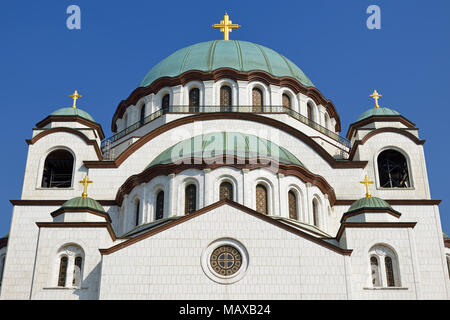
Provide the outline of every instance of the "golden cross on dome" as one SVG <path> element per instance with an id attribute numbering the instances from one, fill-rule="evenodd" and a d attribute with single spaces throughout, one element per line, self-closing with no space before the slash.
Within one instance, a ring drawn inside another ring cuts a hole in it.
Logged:
<path id="1" fill-rule="evenodd" d="M 87 197 L 87 190 L 88 184 L 92 183 L 94 182 L 89 180 L 87 174 L 84 179 L 78 182 L 81 183 L 84 185 L 84 190 L 82 194 L 82 197 L 85 198 Z"/>
<path id="2" fill-rule="evenodd" d="M 374 183 L 374 182 L 369 180 L 368 176 L 366 175 L 364 180 L 359 182 L 363 184 L 364 184 L 366 188 L 366 198 L 370 198 L 371 196 L 371 195 L 369 191 L 369 185 Z"/>
<path id="3" fill-rule="evenodd" d="M 380 106 L 378 104 L 378 100 L 381 96 L 382 97 L 382 95 L 380 95 L 375 89 L 372 95 L 369 96 L 372 97 L 375 101 L 375 108 L 380 108 Z"/>
<path id="4" fill-rule="evenodd" d="M 232 24 L 232 22 L 233 21 L 229 20 L 229 16 L 225 12 L 224 19 L 225 20 L 221 20 L 220 24 L 215 24 L 211 26 L 216 29 L 220 29 L 220 31 L 224 33 L 224 40 L 229 40 L 229 33 L 233 32 L 232 31 L 232 29 L 237 29 L 241 27 L 240 25 L 236 24 Z"/>
<path id="5" fill-rule="evenodd" d="M 73 104 L 72 108 L 76 108 L 76 103 L 77 99 L 82 98 L 82 96 L 78 94 L 77 90 L 75 90 L 75 91 L 72 95 L 68 96 L 71 97 L 73 100 Z"/>

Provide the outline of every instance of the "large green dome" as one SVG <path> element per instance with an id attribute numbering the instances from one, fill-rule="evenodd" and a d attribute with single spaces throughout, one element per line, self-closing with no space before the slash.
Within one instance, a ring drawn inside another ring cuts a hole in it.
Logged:
<path id="1" fill-rule="evenodd" d="M 306 86 L 314 86 L 301 69 L 288 59 L 274 50 L 268 48 L 251 42 L 234 40 L 231 41 L 219 40 L 202 42 L 181 49 L 172 54 L 160 62 L 150 70 L 140 85 L 142 87 L 148 86 L 160 77 L 174 77 L 190 70 L 198 70 L 208 72 L 225 67 L 245 72 L 255 70 L 261 70 L 278 77 L 291 77 L 296 79 Z"/>
<path id="2" fill-rule="evenodd" d="M 85 119 L 95 122 L 94 118 L 88 113 L 80 109 L 71 107 L 65 107 L 67 108 L 62 108 L 57 110 L 50 114 L 53 116 L 78 116 Z"/>

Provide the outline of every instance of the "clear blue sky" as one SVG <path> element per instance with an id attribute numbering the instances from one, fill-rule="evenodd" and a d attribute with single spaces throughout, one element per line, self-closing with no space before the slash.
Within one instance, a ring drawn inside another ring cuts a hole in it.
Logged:
<path id="1" fill-rule="evenodd" d="M 448 185 L 450 178 L 447 162 L 450 155 L 449 140 L 449 125 L 450 111 L 448 99 L 450 66 L 450 0 L 423 1 L 329 0 L 301 1 L 199 1 L 89 1 L 85 0 L 59 1 L 17 1 L 2 1 L 0 13 L 1 48 L 0 53 L 0 104 L 2 115 L 1 136 L 4 150 L 0 162 L 2 168 L 0 214 L 0 237 L 9 231 L 12 208 L 9 199 L 20 199 L 27 152 L 26 139 L 30 138 L 35 124 L 57 109 L 72 104 L 67 96 L 77 89 L 83 96 L 79 103 L 80 107 L 88 112 L 102 125 L 106 135 L 110 135 L 110 122 L 117 105 L 135 89 L 151 67 L 177 49 L 198 42 L 222 38 L 221 34 L 209 26 L 220 21 L 226 9 L 233 22 L 243 25 L 241 29 L 232 33 L 231 39 L 247 40 L 275 49 L 297 64 L 327 98 L 333 101 L 341 118 L 343 135 L 360 114 L 374 105 L 367 96 L 376 88 L 383 96 L 381 104 L 396 110 L 418 126 L 421 138 L 428 140 L 424 146 L 432 198 L 443 200 L 440 210 L 444 231 L 450 232 Z M 382 30 L 369 30 L 366 26 L 366 9 L 371 3 L 381 7 Z M 81 30 L 67 30 L 66 25 L 66 8 L 73 3 L 81 7 Z"/>

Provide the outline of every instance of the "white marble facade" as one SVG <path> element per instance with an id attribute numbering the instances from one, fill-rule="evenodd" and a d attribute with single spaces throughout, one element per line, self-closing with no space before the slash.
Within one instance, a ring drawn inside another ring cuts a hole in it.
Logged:
<path id="1" fill-rule="evenodd" d="M 449 248 L 444 246 L 438 203 L 431 200 L 423 144 L 418 143 L 418 131 L 396 120 L 371 123 L 357 128 L 351 139 L 354 155 L 349 160 L 350 148 L 287 114 L 265 114 L 259 115 L 303 133 L 308 141 L 267 122 L 229 117 L 184 122 L 179 120 L 196 115 L 169 113 L 159 117 L 112 143 L 109 150 L 118 164 L 104 167 L 85 162 L 100 162 L 98 152 L 101 141 L 95 129 L 83 123 L 54 120 L 44 127 L 34 130 L 32 139 L 45 131 L 63 127 L 77 130 L 81 135 L 68 131 L 54 130 L 30 143 L 21 198 L 14 204 L 8 245 L 0 249 L 1 293 L 1 299 L 450 299 Z M 240 168 L 225 165 L 209 168 L 187 168 L 175 173 L 157 174 L 148 181 L 138 183 L 124 193 L 122 202 L 115 203 L 118 191 L 130 177 L 139 175 L 161 153 L 180 141 L 203 134 L 224 131 L 252 134 L 271 141 L 291 152 L 312 175 L 320 176 L 329 184 L 336 199 L 330 199 L 330 194 L 320 189 L 316 179 L 310 180 L 271 168 Z M 281 105 L 282 93 L 291 96 L 291 109 L 307 117 L 307 103 L 313 107 L 313 121 L 335 133 L 336 119 L 329 115 L 327 109 L 306 95 L 286 87 L 223 78 L 218 80 L 197 81 L 165 88 L 141 98 L 135 105 L 130 105 L 116 123 L 118 132 L 139 121 L 140 108 L 145 107 L 145 117 L 161 108 L 162 96 L 170 94 L 170 105 L 188 105 L 189 89 L 200 88 L 200 105 L 218 105 L 220 87 L 226 84 L 232 88 L 233 106 L 251 105 L 252 88 L 256 86 L 263 91 L 266 106 Z M 375 226 L 363 221 L 359 224 L 344 223 L 341 219 L 352 202 L 364 197 L 364 188 L 359 182 L 366 175 L 376 183 L 371 188 L 373 196 L 392 201 L 392 207 L 402 215 L 394 218 L 382 211 L 372 219 Z M 217 241 L 239 245 L 245 258 L 237 279 L 222 281 L 209 274 L 205 253 Z M 94 183 L 88 189 L 89 197 L 101 201 L 112 222 L 73 214 L 69 220 L 54 218 L 49 214 L 58 209 L 61 202 L 81 195 L 83 186 L 78 183 L 87 174 Z M 411 186 L 407 188 L 381 188 L 377 156 L 386 149 L 398 150 L 407 158 Z M 42 188 L 41 184 L 45 159 L 50 152 L 59 149 L 68 150 L 74 159 L 71 187 L 65 188 Z M 257 217 L 256 187 L 260 183 L 267 188 L 267 216 Z M 190 184 L 196 185 L 195 211 L 191 217 L 185 215 L 185 187 Z M 225 181 L 232 185 L 234 203 L 219 202 L 220 184 Z M 57 284 L 61 254 L 68 255 L 67 277 L 64 285 Z M 157 194 L 164 191 L 163 226 L 157 226 L 156 212 Z M 297 221 L 289 220 L 289 191 L 296 193 Z M 386 282 L 386 256 L 392 259 L 394 286 Z M 340 166 L 341 162 L 368 161 L 366 166 Z M 379 258 L 378 270 L 370 264 L 374 254 Z M 74 259 L 79 256 L 84 260 L 78 270 Z M 136 201 L 140 202 L 138 223 L 136 227 Z M 177 124 L 152 135 L 155 131 L 171 123 Z M 366 138 L 368 134 L 381 128 L 388 128 Z M 407 131 L 407 136 L 389 128 Z M 314 218 L 313 202 L 317 212 Z"/>

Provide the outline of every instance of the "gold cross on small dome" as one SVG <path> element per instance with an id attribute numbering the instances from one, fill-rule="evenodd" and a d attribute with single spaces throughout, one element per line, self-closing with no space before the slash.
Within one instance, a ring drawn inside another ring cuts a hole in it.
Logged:
<path id="1" fill-rule="evenodd" d="M 372 97 L 375 101 L 375 108 L 380 108 L 379 104 L 378 103 L 378 99 L 383 96 L 381 95 L 375 90 L 374 91 L 370 97 Z"/>
<path id="2" fill-rule="evenodd" d="M 82 194 L 82 197 L 85 198 L 87 197 L 87 190 L 88 184 L 92 183 L 94 182 L 89 180 L 87 174 L 84 179 L 78 182 L 81 183 L 84 185 L 84 190 Z"/>
<path id="3" fill-rule="evenodd" d="M 220 29 L 220 31 L 224 33 L 224 40 L 229 40 L 229 33 L 233 32 L 232 31 L 232 29 L 237 29 L 241 27 L 240 25 L 236 24 L 232 24 L 232 22 L 233 21 L 229 20 L 229 16 L 225 12 L 224 19 L 225 20 L 221 20 L 220 24 L 215 24 L 211 26 L 216 29 Z"/>
<path id="4" fill-rule="evenodd" d="M 78 94 L 77 90 L 75 90 L 75 91 L 72 95 L 68 96 L 71 97 L 73 100 L 73 104 L 72 108 L 76 108 L 76 103 L 77 99 L 82 98 L 82 96 Z"/>
<path id="5" fill-rule="evenodd" d="M 359 182 L 363 184 L 364 184 L 366 188 L 366 198 L 370 198 L 371 196 L 371 195 L 369 191 L 369 185 L 374 183 L 374 182 L 369 180 L 368 176 L 366 175 L 364 180 Z"/>

